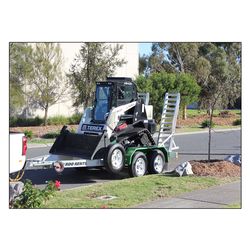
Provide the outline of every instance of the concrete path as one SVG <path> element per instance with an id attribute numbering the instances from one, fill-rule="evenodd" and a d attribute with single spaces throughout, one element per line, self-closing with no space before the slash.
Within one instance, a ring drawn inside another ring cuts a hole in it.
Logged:
<path id="1" fill-rule="evenodd" d="M 239 180 L 239 182 L 235 182 L 214 187 L 211 187 L 207 189 L 199 190 L 180 195 L 176 197 L 167 199 L 162 199 L 142 204 L 135 208 L 225 208 L 227 205 L 235 203 L 241 203 L 241 184 Z"/>
<path id="2" fill-rule="evenodd" d="M 29 149 L 35 148 L 39 148 L 50 147 L 54 144 L 52 143 L 43 143 L 45 144 L 39 143 L 28 143 L 28 145 L 27 145 Z"/>

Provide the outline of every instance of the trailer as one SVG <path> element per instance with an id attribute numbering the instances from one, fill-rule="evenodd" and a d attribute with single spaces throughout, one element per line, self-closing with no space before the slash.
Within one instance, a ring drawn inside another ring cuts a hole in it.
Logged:
<path id="1" fill-rule="evenodd" d="M 176 148 L 178 149 L 174 141 L 174 136 L 180 100 L 180 94 L 165 93 L 163 110 L 157 139 L 152 138 L 156 130 L 156 124 L 153 118 L 153 106 L 149 104 L 149 93 L 137 93 L 137 89 L 135 84 L 131 78 L 117 77 L 109 77 L 104 81 L 96 83 L 95 101 L 93 107 L 86 108 L 80 122 L 76 133 L 70 132 L 65 125 L 49 151 L 49 155 L 46 155 L 26 160 L 25 169 L 43 169 L 54 168 L 57 173 L 62 173 L 65 168 L 90 168 L 103 167 L 111 173 L 118 174 L 125 168 L 127 168 L 131 177 L 143 176 L 147 173 L 154 174 L 162 173 L 166 164 L 172 158 L 177 156 Z"/>

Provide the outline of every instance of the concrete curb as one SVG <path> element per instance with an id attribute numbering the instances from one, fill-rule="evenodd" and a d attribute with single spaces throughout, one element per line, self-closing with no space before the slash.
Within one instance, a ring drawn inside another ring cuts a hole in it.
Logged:
<path id="1" fill-rule="evenodd" d="M 203 131 L 186 132 L 181 132 L 179 133 L 177 132 L 173 135 L 176 136 L 181 135 L 198 134 L 207 133 L 209 132 L 207 129 Z M 235 131 L 241 130 L 241 128 L 233 128 L 231 129 L 212 129 L 212 133 L 226 132 Z M 154 137 L 157 137 L 158 133 L 157 131 L 154 135 Z"/>
<path id="2" fill-rule="evenodd" d="M 29 144 L 28 142 L 28 148 L 37 148 L 50 147 L 54 144 L 53 143 L 45 144 L 31 143 Z"/>
<path id="3" fill-rule="evenodd" d="M 212 133 L 221 132 L 225 132 L 236 131 L 241 130 L 241 128 L 235 128 L 231 129 L 212 129 Z M 207 133 L 210 131 L 206 130 L 204 131 L 188 132 L 175 133 L 175 136 L 181 135 L 196 134 Z"/>

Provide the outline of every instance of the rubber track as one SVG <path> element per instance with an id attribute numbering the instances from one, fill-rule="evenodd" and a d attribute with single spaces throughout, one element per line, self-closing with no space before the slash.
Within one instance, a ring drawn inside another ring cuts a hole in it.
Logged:
<path id="1" fill-rule="evenodd" d="M 144 135 L 142 134 L 146 134 L 150 143 L 152 144 L 150 145 L 156 145 L 156 144 L 151 134 L 148 129 L 144 129 L 140 130 L 137 134 L 139 138 L 140 137 Z M 127 137 L 120 141 L 121 144 L 122 142 L 122 144 L 127 140 L 133 139 L 137 136 L 134 135 L 133 136 Z M 150 146 L 149 142 L 146 146 Z"/>
<path id="2" fill-rule="evenodd" d="M 141 135 L 145 133 L 148 137 L 148 138 L 152 145 L 155 145 L 155 142 L 151 134 L 148 129 L 144 129 L 138 132 L 140 133 L 137 134 Z"/>

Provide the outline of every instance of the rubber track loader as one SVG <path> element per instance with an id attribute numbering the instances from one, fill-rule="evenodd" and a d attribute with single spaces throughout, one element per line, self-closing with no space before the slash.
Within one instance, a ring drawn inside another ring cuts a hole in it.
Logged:
<path id="1" fill-rule="evenodd" d="M 93 107 L 86 108 L 80 122 L 76 133 L 70 132 L 65 125 L 49 151 L 50 155 L 34 158 L 27 161 L 27 169 L 44 168 L 54 167 L 57 172 L 62 172 L 65 167 L 104 167 L 111 173 L 116 174 L 122 171 L 124 167 L 128 167 L 131 176 L 142 176 L 148 172 L 153 174 L 162 172 L 165 164 L 169 159 L 171 151 L 171 145 L 175 145 L 173 139 L 173 133 L 168 136 L 163 142 L 161 138 L 166 137 L 165 132 L 170 130 L 169 122 L 174 128 L 175 126 L 179 105 L 179 94 L 173 94 L 173 97 L 166 93 L 164 101 L 163 114 L 157 144 L 152 136 L 156 130 L 156 124 L 153 118 L 153 106 L 149 104 L 149 94 L 137 93 L 137 89 L 136 85 L 131 78 L 123 77 L 109 77 L 104 81 L 100 81 L 96 83 L 95 97 Z M 170 150 L 163 144 L 170 141 Z"/>

